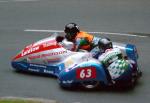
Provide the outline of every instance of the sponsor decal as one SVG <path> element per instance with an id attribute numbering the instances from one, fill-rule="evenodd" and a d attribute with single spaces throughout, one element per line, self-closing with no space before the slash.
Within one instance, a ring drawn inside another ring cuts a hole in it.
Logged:
<path id="1" fill-rule="evenodd" d="M 14 57 L 13 60 L 14 60 L 27 55 L 40 52 L 48 50 L 55 49 L 62 48 L 62 46 L 55 44 L 56 45 L 52 44 L 54 45 L 47 44 L 45 45 L 44 43 L 45 47 L 44 47 L 42 43 L 40 46 L 40 44 L 36 46 L 32 46 L 32 44 L 28 46 L 23 50 L 22 51 L 22 52 Z M 62 54 L 60 53 L 53 53 L 55 54 L 50 54 L 53 55 Z"/>
<path id="2" fill-rule="evenodd" d="M 39 46 L 35 46 L 37 47 L 28 48 L 30 49 L 24 50 L 22 51 L 21 56 L 23 56 L 36 51 L 39 50 Z"/>
<path id="3" fill-rule="evenodd" d="M 67 53 L 67 50 L 63 51 L 55 52 L 44 54 L 32 56 L 29 56 L 29 58 L 30 60 L 40 58 L 49 57 L 47 56 L 52 56 L 59 55 Z M 52 60 L 58 60 L 58 58 L 49 58 L 49 62 L 50 60 L 54 61 Z"/>
<path id="4" fill-rule="evenodd" d="M 35 55 L 37 56 L 30 56 L 28 57 L 30 60 L 40 58 L 42 56 L 38 55 Z"/>
<path id="5" fill-rule="evenodd" d="M 41 70 L 37 69 L 34 69 L 30 68 L 27 70 L 34 72 L 39 72 Z"/>
<path id="6" fill-rule="evenodd" d="M 34 64 L 30 64 L 30 66 L 34 67 L 43 68 L 47 68 L 47 66 L 43 65 Z"/>
<path id="7" fill-rule="evenodd" d="M 56 43 L 56 40 L 54 40 L 47 42 L 43 43 L 43 47 L 46 48 L 44 47 L 48 47 L 52 45 L 56 45 L 57 41 Z"/>
<path id="8" fill-rule="evenodd" d="M 44 73 L 54 74 L 54 72 L 46 69 L 44 69 Z"/>
<path id="9" fill-rule="evenodd" d="M 96 78 L 96 68 L 94 67 L 81 67 L 83 68 L 78 68 L 76 71 L 76 78 L 79 79 L 83 79 L 81 80 L 86 79 L 92 79 Z"/>
<path id="10" fill-rule="evenodd" d="M 54 62 L 59 62 L 60 60 L 60 58 L 49 58 L 51 59 L 47 59 L 45 60 L 49 63 Z"/>
<path id="11" fill-rule="evenodd" d="M 69 59 L 65 61 L 65 67 L 69 67 L 70 65 L 74 64 L 74 62 L 72 58 L 69 58 Z"/>
<path id="12" fill-rule="evenodd" d="M 50 56 L 59 55 L 67 53 L 66 49 L 65 51 L 54 52 L 46 54 L 42 54 L 41 57 L 45 57 Z"/>
<path id="13" fill-rule="evenodd" d="M 74 69 L 76 69 L 74 68 L 78 65 L 76 64 L 74 64 L 74 65 L 70 67 L 65 69 L 66 72 L 68 72 Z"/>

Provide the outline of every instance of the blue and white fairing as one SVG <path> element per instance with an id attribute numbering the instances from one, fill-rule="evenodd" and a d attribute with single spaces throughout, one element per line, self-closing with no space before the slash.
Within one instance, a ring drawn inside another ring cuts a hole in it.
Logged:
<path id="1" fill-rule="evenodd" d="M 125 56 L 129 59 L 134 60 L 136 63 L 138 59 L 138 54 L 136 46 L 132 44 L 125 44 L 113 42 L 113 46 L 114 48 L 118 48 L 121 49 L 122 52 L 124 56 Z"/>
<path id="2" fill-rule="evenodd" d="M 103 82 L 106 86 L 108 83 L 107 76 L 105 72 L 105 70 L 102 65 L 102 64 L 99 63 L 96 59 L 92 58 L 91 54 L 79 53 L 81 54 L 76 54 L 71 56 L 65 60 L 66 69 L 64 69 L 64 70 L 60 72 L 58 79 L 59 79 L 61 85 L 65 87 L 71 86 L 77 84 L 79 84 L 86 81 L 88 82 L 91 81 Z M 68 63 L 73 65 L 69 65 L 68 67 Z M 77 56 L 81 55 L 80 56 L 80 57 Z"/>

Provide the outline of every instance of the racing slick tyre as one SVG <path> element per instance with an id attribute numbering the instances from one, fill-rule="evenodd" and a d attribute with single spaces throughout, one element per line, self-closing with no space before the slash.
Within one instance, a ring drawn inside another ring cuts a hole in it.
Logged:
<path id="1" fill-rule="evenodd" d="M 99 84 L 100 85 L 101 84 L 97 81 L 85 81 L 80 84 L 84 87 L 84 88 L 89 89 L 97 88 Z"/>

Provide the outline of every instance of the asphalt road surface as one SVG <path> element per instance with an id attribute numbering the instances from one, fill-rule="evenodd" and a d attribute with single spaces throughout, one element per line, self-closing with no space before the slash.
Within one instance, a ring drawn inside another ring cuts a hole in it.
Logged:
<path id="1" fill-rule="evenodd" d="M 150 1 L 148 0 L 0 0 L 0 97 L 7 96 L 32 97 L 49 99 L 56 100 L 62 103 L 118 103 L 149 103 L 150 99 L 150 81 L 149 83 L 150 75 L 150 61 L 149 63 L 150 55 L 150 39 L 149 35 L 150 31 L 149 26 L 150 28 Z M 112 41 L 116 41 L 126 43 L 132 43 L 136 45 L 140 56 L 139 61 L 140 67 L 143 72 L 143 76 L 140 80 L 138 84 L 133 90 L 125 91 L 124 92 L 111 90 L 89 91 L 82 91 L 78 90 L 74 91 L 70 91 L 61 89 L 58 84 L 56 78 L 34 75 L 13 72 L 10 63 L 13 56 L 17 53 L 26 45 L 38 40 L 49 36 L 49 33 L 45 32 L 29 32 L 23 31 L 27 29 L 46 30 L 63 30 L 65 24 L 70 22 L 75 22 L 80 25 L 83 30 L 90 31 L 112 32 L 123 33 L 133 32 L 138 33 L 147 33 L 147 37 L 128 36 L 104 35 L 97 35 L 102 37 L 106 36 L 112 39 Z"/>

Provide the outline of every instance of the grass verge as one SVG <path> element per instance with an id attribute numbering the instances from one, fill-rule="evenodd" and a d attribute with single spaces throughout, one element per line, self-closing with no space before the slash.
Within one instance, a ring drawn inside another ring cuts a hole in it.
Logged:
<path id="1" fill-rule="evenodd" d="M 56 101 L 50 100 L 39 99 L 33 98 L 20 98 L 16 97 L 18 98 L 14 97 L 2 97 L 4 98 L 0 98 L 0 103 L 58 103 Z"/>
<path id="2" fill-rule="evenodd" d="M 2 99 L 1 98 L 0 103 L 43 103 L 41 102 L 29 100 L 23 100 L 15 99 L 17 100 L 6 99 Z"/>

